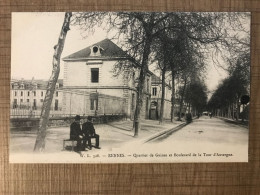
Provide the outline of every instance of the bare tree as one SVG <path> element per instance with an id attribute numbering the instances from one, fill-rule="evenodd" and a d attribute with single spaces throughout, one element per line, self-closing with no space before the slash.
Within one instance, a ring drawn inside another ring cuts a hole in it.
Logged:
<path id="1" fill-rule="evenodd" d="M 69 25 L 70 27 L 70 19 L 73 13 L 67 12 L 65 15 L 64 21 L 62 27 L 59 37 L 57 45 L 54 46 L 54 51 L 53 60 L 52 62 L 53 68 L 51 76 L 49 80 L 46 93 L 42 108 L 40 119 L 39 128 L 37 134 L 36 143 L 35 141 L 34 151 L 35 151 L 39 152 L 44 150 L 45 148 L 45 140 L 47 131 L 47 127 L 49 119 L 49 115 L 54 92 L 55 90 L 56 83 L 58 79 L 60 70 L 60 57 L 63 50 L 64 45 L 68 29 L 69 30 L 70 30 Z"/>
<path id="2" fill-rule="evenodd" d="M 86 30 L 90 30 L 89 22 L 93 22 L 99 25 L 106 20 L 108 25 L 107 29 L 110 30 L 116 29 L 118 33 L 113 37 L 121 42 L 122 47 L 126 49 L 129 55 L 133 57 L 134 60 L 138 62 L 139 66 L 139 76 L 137 88 L 136 105 L 135 113 L 134 118 L 134 123 L 135 131 L 134 136 L 138 136 L 138 133 L 140 129 L 140 119 L 141 109 L 143 105 L 144 93 L 146 77 L 149 71 L 148 67 L 149 57 L 151 51 L 151 47 L 153 40 L 158 34 L 158 32 L 164 30 L 160 28 L 160 23 L 171 14 L 167 13 L 145 12 L 108 12 L 110 13 L 95 12 L 96 16 L 93 20 L 93 13 L 79 13 L 75 19 L 75 24 L 80 25 L 82 29 Z"/>
<path id="3" fill-rule="evenodd" d="M 231 20 L 235 18 L 225 13 L 181 13 L 149 12 L 86 12 L 84 13 L 76 13 L 73 19 L 73 23 L 79 26 L 83 32 L 92 31 L 94 26 L 100 26 L 105 23 L 106 28 L 109 32 L 114 30 L 117 32 L 113 38 L 119 41 L 122 46 L 133 59 L 138 62 L 140 72 L 138 82 L 135 114 L 134 118 L 135 136 L 137 136 L 140 129 L 140 114 L 143 103 L 144 93 L 144 87 L 146 76 L 149 71 L 148 66 L 149 60 L 151 56 L 151 48 L 153 43 L 156 38 L 164 33 L 166 38 L 172 41 L 168 44 L 172 44 L 172 56 L 171 60 L 172 80 L 172 117 L 173 119 L 174 99 L 174 80 L 179 69 L 184 69 L 190 60 L 187 56 L 192 56 L 191 58 L 197 58 L 197 60 L 204 57 L 202 53 L 206 54 L 209 50 L 210 47 L 215 49 L 216 51 L 220 51 L 219 43 L 228 45 L 228 42 L 224 39 L 227 38 L 227 33 L 222 26 L 222 22 L 231 18 Z M 188 61 L 184 63 L 183 61 Z"/>

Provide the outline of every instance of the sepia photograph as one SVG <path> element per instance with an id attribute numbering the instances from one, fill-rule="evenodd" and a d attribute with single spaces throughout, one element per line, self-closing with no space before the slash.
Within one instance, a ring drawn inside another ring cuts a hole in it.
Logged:
<path id="1" fill-rule="evenodd" d="M 45 12 L 12 12 L 11 42 L 10 120 L 9 163 L 140 163 L 219 162 L 248 162 L 248 151 L 250 92 L 250 34 L 251 14 L 247 12 Z"/>

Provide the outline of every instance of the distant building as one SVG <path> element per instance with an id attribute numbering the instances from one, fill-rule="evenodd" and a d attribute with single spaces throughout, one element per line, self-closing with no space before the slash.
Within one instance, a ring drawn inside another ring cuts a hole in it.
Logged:
<path id="1" fill-rule="evenodd" d="M 106 39 L 101 41 L 64 58 L 64 70 L 63 103 L 63 111 L 67 114 L 95 115 L 112 114 L 126 114 L 128 117 L 133 118 L 135 110 L 137 78 L 138 79 L 140 65 L 124 51 L 115 44 L 110 39 Z M 143 107 L 141 111 L 141 118 L 149 118 L 150 103 L 151 71 L 147 74 L 144 91 Z M 116 67 L 122 68 L 122 64 L 127 64 L 129 68 L 124 68 L 120 74 L 115 78 L 113 71 Z"/>
<path id="2" fill-rule="evenodd" d="M 10 99 L 11 101 L 11 115 L 29 115 L 29 112 L 32 111 L 37 115 L 39 115 L 42 107 L 46 92 L 48 81 L 44 80 L 39 80 L 35 79 L 29 80 L 20 79 L 20 80 L 15 79 L 11 79 L 10 87 L 11 89 Z M 51 108 L 52 111 L 61 111 L 62 109 L 62 99 L 63 95 L 62 94 L 63 80 L 58 80 L 56 84 L 56 89 L 53 98 L 53 100 Z"/>
<path id="3" fill-rule="evenodd" d="M 154 74 L 153 74 L 151 78 L 152 78 L 151 89 L 151 105 L 150 118 L 156 120 L 160 117 L 162 90 L 162 81 L 159 77 Z M 169 119 L 171 116 L 171 87 L 169 84 L 165 83 L 165 90 L 164 109 L 164 118 Z"/>

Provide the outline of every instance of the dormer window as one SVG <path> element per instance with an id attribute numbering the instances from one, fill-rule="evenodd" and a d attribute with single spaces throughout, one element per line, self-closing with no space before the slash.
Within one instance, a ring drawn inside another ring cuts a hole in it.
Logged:
<path id="1" fill-rule="evenodd" d="M 98 47 L 96 46 L 94 47 L 93 48 L 93 53 L 97 53 L 98 51 Z"/>
<path id="2" fill-rule="evenodd" d="M 89 55 L 94 56 L 100 56 L 103 50 L 101 47 L 95 45 L 95 47 L 94 45 L 91 49 L 91 54 Z"/>

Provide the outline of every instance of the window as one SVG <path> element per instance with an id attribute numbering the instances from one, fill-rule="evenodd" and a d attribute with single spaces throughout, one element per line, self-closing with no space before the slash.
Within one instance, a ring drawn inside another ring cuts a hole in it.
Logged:
<path id="1" fill-rule="evenodd" d="M 94 47 L 93 48 L 93 52 L 96 53 L 98 52 L 98 47 L 96 46 Z"/>
<path id="2" fill-rule="evenodd" d="M 20 102 L 23 103 L 23 99 L 20 99 Z"/>
<path id="3" fill-rule="evenodd" d="M 23 96 L 23 91 L 21 91 L 21 96 Z"/>
<path id="4" fill-rule="evenodd" d="M 30 91 L 28 91 L 28 96 L 30 96 Z"/>
<path id="5" fill-rule="evenodd" d="M 27 98 L 27 102 L 30 102 L 29 98 L 28 100 Z"/>
<path id="6" fill-rule="evenodd" d="M 135 108 L 135 94 L 133 93 L 132 95 L 131 108 L 133 111 Z"/>
<path id="7" fill-rule="evenodd" d="M 17 108 L 17 99 L 14 99 L 13 106 L 13 108 Z"/>
<path id="8" fill-rule="evenodd" d="M 36 99 L 34 99 L 33 102 L 33 109 L 36 110 L 37 108 Z"/>
<path id="9" fill-rule="evenodd" d="M 152 89 L 152 95 L 155 96 L 157 95 L 157 89 L 158 88 L 154 87 Z"/>
<path id="10" fill-rule="evenodd" d="M 90 99 L 90 110 L 98 110 L 98 99 Z"/>
<path id="11" fill-rule="evenodd" d="M 54 110 L 58 110 L 58 101 L 59 100 L 55 99 L 55 105 Z"/>
<path id="12" fill-rule="evenodd" d="M 91 68 L 91 82 L 94 83 L 98 83 L 99 81 L 99 68 Z"/>
<path id="13" fill-rule="evenodd" d="M 36 91 L 32 92 L 34 93 L 34 96 L 36 96 Z"/>
<path id="14" fill-rule="evenodd" d="M 40 99 L 41 102 L 43 102 L 43 99 Z"/>
<path id="15" fill-rule="evenodd" d="M 56 93 L 56 97 L 58 97 L 58 90 Z"/>
<path id="16" fill-rule="evenodd" d="M 150 91 L 149 88 L 149 78 L 147 78 L 147 89 L 146 87 L 148 93 Z"/>
<path id="17" fill-rule="evenodd" d="M 41 98 L 43 95 L 43 91 L 41 91 Z"/>
<path id="18" fill-rule="evenodd" d="M 20 88 L 23 89 L 24 89 L 24 84 L 21 84 Z"/>
<path id="19" fill-rule="evenodd" d="M 17 96 L 17 92 L 16 90 L 14 95 Z"/>
<path id="20" fill-rule="evenodd" d="M 90 94 L 90 110 L 98 110 L 98 94 L 96 93 L 92 94 Z"/>

